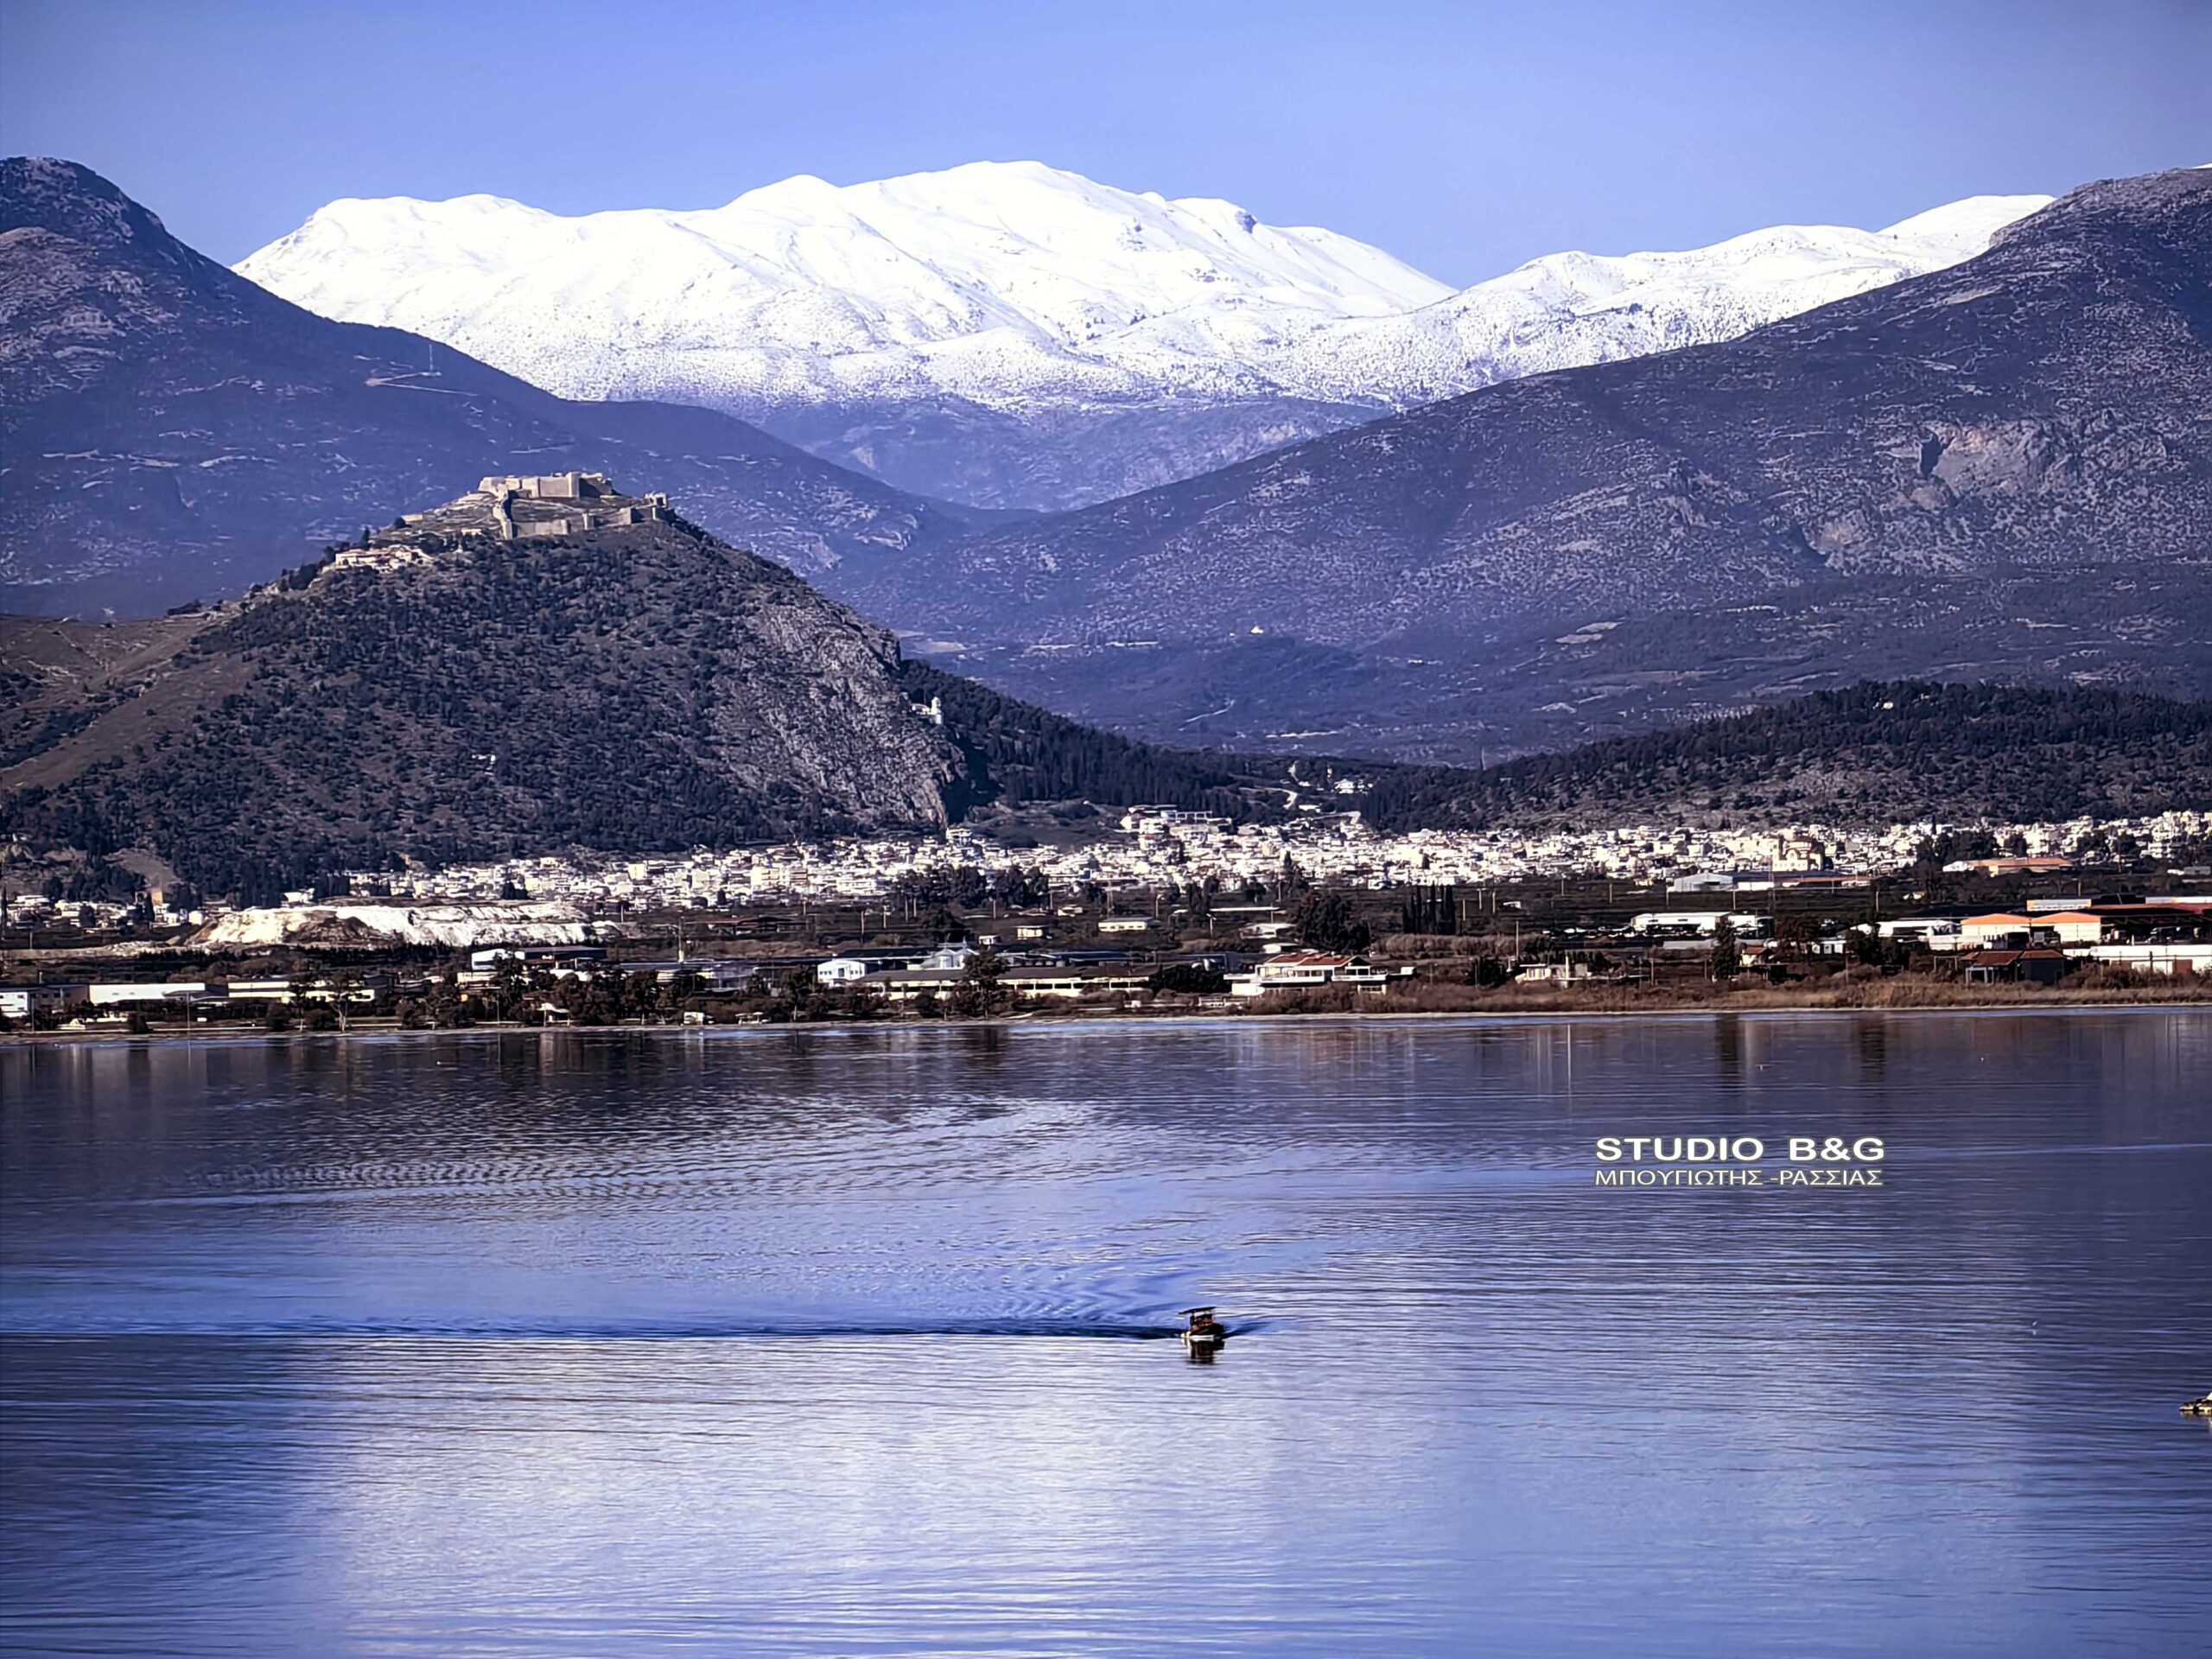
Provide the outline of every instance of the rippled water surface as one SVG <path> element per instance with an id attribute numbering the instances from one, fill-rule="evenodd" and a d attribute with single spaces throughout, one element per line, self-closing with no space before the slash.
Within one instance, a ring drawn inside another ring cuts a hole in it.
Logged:
<path id="1" fill-rule="evenodd" d="M 2 1646 L 10 1652 L 192 1655 L 1471 1653 L 2159 1655 L 2212 1651 L 2212 1434 L 2176 1408 L 2212 1382 L 2212 1013 L 2131 1012 L 1411 1024 L 1228 1024 L 212 1043 L 0 1049 Z M 1882 1189 L 1615 1191 L 1592 1185 L 1600 1135 L 1881 1135 Z M 1192 1301 L 1217 1302 L 1238 1333 L 1211 1366 L 1161 1336 Z"/>

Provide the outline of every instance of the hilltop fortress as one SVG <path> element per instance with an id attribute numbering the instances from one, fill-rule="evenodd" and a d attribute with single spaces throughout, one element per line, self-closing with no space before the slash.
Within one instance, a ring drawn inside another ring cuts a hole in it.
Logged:
<path id="1" fill-rule="evenodd" d="M 367 531 L 359 545 L 340 548 L 330 559 L 334 568 L 399 569 L 430 556 L 432 547 L 481 537 L 502 542 L 555 537 L 626 527 L 678 524 L 664 493 L 653 492 L 636 498 L 622 494 L 604 474 L 569 472 L 546 475 L 494 475 L 482 478 L 474 490 L 442 505 L 403 516 L 391 527 Z"/>
<path id="2" fill-rule="evenodd" d="M 426 531 L 452 535 L 487 534 L 504 541 L 585 533 L 597 530 L 673 521 L 667 494 L 657 492 L 634 498 L 622 495 L 604 474 L 570 472 L 547 475 L 496 475 L 482 477 L 474 491 L 436 509 L 404 516 L 393 531 L 379 532 L 371 541 Z"/>

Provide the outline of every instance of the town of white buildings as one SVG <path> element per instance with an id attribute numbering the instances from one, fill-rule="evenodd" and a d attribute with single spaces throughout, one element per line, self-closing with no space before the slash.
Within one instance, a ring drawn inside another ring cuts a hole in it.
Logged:
<path id="1" fill-rule="evenodd" d="M 1117 830 L 1068 847 L 1010 843 L 958 825 L 936 836 L 829 840 L 652 855 L 565 852 L 469 865 L 353 873 L 356 900 L 372 894 L 408 910 L 475 905 L 526 892 L 537 918 L 552 926 L 564 912 L 891 902 L 911 879 L 969 866 L 988 875 L 1016 868 L 1040 870 L 1058 902 L 1099 887 L 1116 896 L 1214 880 L 1222 890 L 1278 880 L 1287 860 L 1313 884 L 1382 888 L 1416 885 L 1483 885 L 1579 876 L 1713 890 L 1756 887 L 1761 875 L 1885 874 L 1909 867 L 1923 844 L 1952 830 L 1985 831 L 2001 847 L 2041 859 L 2076 855 L 2085 845 L 2133 843 L 2150 860 L 2165 859 L 2212 833 L 2212 812 L 2183 811 L 2130 819 L 1961 825 L 1923 820 L 1872 830 L 1813 823 L 1784 832 L 1646 824 L 1594 830 L 1376 832 L 1355 811 L 1245 825 L 1174 808 L 1140 807 L 1123 813 Z M 11 910 L 18 923 L 59 912 L 110 925 L 130 907 L 15 895 Z M 188 919 L 213 921 L 223 912 L 212 905 Z M 294 908 L 311 903 L 305 892 L 289 896 Z M 423 942 L 467 944 L 460 935 Z"/>
<path id="2" fill-rule="evenodd" d="M 1072 848 L 1012 845 L 957 826 L 936 837 L 850 839 L 654 856 L 565 855 L 356 877 L 356 892 L 382 889 L 397 899 L 450 902 L 489 899 L 522 887 L 532 899 L 561 900 L 597 910 L 614 904 L 641 908 L 890 901 L 906 880 L 968 865 L 988 874 L 1013 868 L 1037 868 L 1058 895 L 1072 898 L 1090 886 L 1116 892 L 1185 887 L 1212 878 L 1224 888 L 1278 880 L 1287 859 L 1311 882 L 1380 888 L 1419 884 L 1477 885 L 1581 875 L 1649 885 L 1725 873 L 1735 883 L 1755 879 L 1738 873 L 1883 873 L 1910 866 L 1923 843 L 1959 826 L 1923 821 L 1872 831 L 1815 825 L 1777 835 L 1773 830 L 1700 830 L 1656 825 L 1578 831 L 1427 830 L 1378 835 L 1354 812 L 1244 826 L 1170 808 L 1137 808 L 1122 817 L 1120 831 Z M 2107 845 L 2130 836 L 2148 857 L 2161 858 L 2212 830 L 2212 813 L 2172 812 L 2149 818 L 1986 826 L 1998 842 L 2037 857 L 2067 856 L 2101 832 Z"/>
<path id="3" fill-rule="evenodd" d="M 1378 836 L 1352 812 L 1247 826 L 1171 808 L 1134 808 L 1113 831 L 1066 846 L 1027 846 L 956 827 L 941 835 L 700 850 L 676 857 L 550 855 L 469 866 L 354 874 L 343 898 L 292 893 L 282 906 L 175 913 L 156 899 L 156 919 L 196 928 L 187 943 L 220 954 L 285 946 L 345 951 L 417 945 L 474 950 L 467 983 L 493 979 L 496 957 L 526 949 L 584 972 L 652 912 L 836 910 L 883 908 L 886 929 L 934 874 L 1039 871 L 1049 892 L 976 942 L 1014 950 L 1007 987 L 1024 995 L 1065 998 L 1143 989 L 1160 939 L 1173 943 L 1167 893 L 1210 881 L 1234 913 L 1228 958 L 1213 950 L 1236 995 L 1338 983 L 1376 991 L 1414 969 L 1300 951 L 1273 906 L 1235 903 L 1254 884 L 1279 898 L 1287 863 L 1314 886 L 1484 889 L 1595 877 L 1639 890 L 1621 897 L 1645 906 L 1618 933 L 1658 954 L 1703 950 L 1724 916 L 1754 952 L 1773 937 L 1767 897 L 1788 889 L 1841 894 L 1914 863 L 1955 825 L 1905 823 L 1872 832 L 1813 825 L 1784 832 L 1649 827 L 1540 833 L 1432 831 Z M 2177 860 L 2203 845 L 2212 813 L 2181 812 L 2137 819 L 1972 826 L 1979 842 L 2006 849 L 1945 868 L 2037 877 L 2059 893 L 1978 916 L 1958 907 L 1875 918 L 1879 938 L 1963 961 L 1965 977 L 2054 981 L 2071 968 L 2094 963 L 2157 975 L 2202 970 L 2212 904 L 2200 891 L 2113 898 L 2122 864 L 2161 866 L 2186 882 L 2212 873 Z M 0 986 L 0 1014 L 14 1019 L 75 1002 L 135 1007 L 180 996 L 197 1006 L 291 995 L 291 982 L 47 983 Z M 897 1001 L 957 986 L 971 947 L 958 944 L 932 956 L 867 950 L 791 958 L 830 985 L 864 980 Z M 119 922 L 128 907 L 10 895 L 13 924 L 35 936 L 41 917 L 82 929 Z M 725 991 L 749 980 L 760 963 L 683 957 L 652 964 L 664 980 L 691 969 Z M 1514 972 L 1530 982 L 1588 973 L 1568 946 L 1521 961 L 1516 922 Z M 1097 946 L 1135 946 L 1056 954 L 1046 939 L 1070 913 Z M 119 941 L 86 953 L 120 959 L 155 946 Z M 1814 950 L 1840 954 L 1844 944 L 1834 918 Z"/>

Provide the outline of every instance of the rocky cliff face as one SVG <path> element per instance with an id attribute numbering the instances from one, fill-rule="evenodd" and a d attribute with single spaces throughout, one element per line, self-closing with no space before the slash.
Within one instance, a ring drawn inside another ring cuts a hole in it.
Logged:
<path id="1" fill-rule="evenodd" d="M 233 593 L 397 511 L 450 498 L 485 473 L 585 468 L 653 479 L 682 494 L 694 517 L 721 534 L 795 567 L 819 572 L 847 558 L 888 556 L 960 527 L 944 510 L 814 458 L 737 420 L 701 410 L 647 404 L 568 403 L 435 343 L 394 330 L 327 321 L 276 297 L 175 241 L 153 215 L 91 171 L 67 162 L 16 158 L 0 163 L 0 609 L 144 615 L 173 603 Z"/>
<path id="2" fill-rule="evenodd" d="M 1286 712 L 1319 744 L 1468 759 L 1474 746 L 1552 744 L 1881 673 L 2136 681 L 2195 696 L 2212 687 L 2212 173 L 2195 170 L 2090 186 L 2003 232 L 1980 258 L 1773 324 L 1735 341 L 1509 383 L 1122 501 L 988 532 L 857 589 L 856 602 L 903 627 L 1001 654 L 1010 687 L 1046 696 L 1066 663 L 1018 655 L 1040 642 L 1090 650 L 1090 703 L 1123 701 L 1131 728 L 1265 741 Z M 1351 654 L 1362 667 L 1324 707 L 1247 705 L 1225 731 L 1211 707 L 1121 696 L 1116 664 L 1149 663 L 1127 689 L 1171 683 L 1159 652 L 1215 654 L 1258 631 Z M 1147 660 L 1106 642 L 1157 641 Z"/>
<path id="3" fill-rule="evenodd" d="M 73 846 L 95 855 L 143 846 L 213 891 L 409 856 L 436 861 L 569 846 L 672 849 L 797 834 L 932 829 L 944 823 L 943 791 L 962 769 L 957 747 L 901 688 L 896 643 L 780 566 L 733 550 L 679 522 L 507 540 L 420 528 L 387 532 L 213 611 L 118 628 L 14 620 L 3 635 L 10 658 L 40 664 L 11 706 L 0 785 L 0 821 L 38 846 Z"/>

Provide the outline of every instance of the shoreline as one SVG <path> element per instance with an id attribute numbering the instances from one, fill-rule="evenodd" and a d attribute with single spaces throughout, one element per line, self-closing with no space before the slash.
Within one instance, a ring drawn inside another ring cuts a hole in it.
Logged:
<path id="1" fill-rule="evenodd" d="M 159 1030 L 138 1033 L 109 1031 L 0 1032 L 0 1049 L 143 1045 L 333 1044 L 525 1035 L 575 1037 L 731 1038 L 739 1036 L 1038 1028 L 1064 1031 L 1104 1027 L 1195 1025 L 1250 1027 L 1435 1023 L 1482 1024 L 1732 1017 L 1747 1018 L 2056 1014 L 2088 1012 L 2212 1012 L 2212 996 L 2165 999 L 2067 998 L 1884 1006 L 1806 1003 L 1732 1007 L 1711 1002 L 1685 1002 L 1648 1008 L 1596 1007 L 1287 1011 L 1266 1014 L 1122 1012 L 1092 1014 L 1040 1013 L 967 1019 L 798 1021 L 711 1026 L 652 1025 L 547 1026 L 481 1023 L 459 1027 L 340 1031 Z"/>

